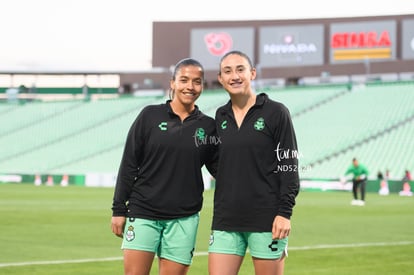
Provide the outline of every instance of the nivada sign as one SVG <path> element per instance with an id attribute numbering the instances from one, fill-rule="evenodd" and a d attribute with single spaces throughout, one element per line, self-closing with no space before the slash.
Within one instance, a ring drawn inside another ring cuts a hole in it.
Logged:
<path id="1" fill-rule="evenodd" d="M 373 22 L 362 22 L 344 23 L 332 24 L 330 30 L 330 53 L 331 63 L 352 62 L 359 62 L 369 60 L 391 60 L 395 59 L 396 43 L 396 21 L 375 21 Z"/>
<path id="2" fill-rule="evenodd" d="M 306 65 L 322 65 L 324 52 L 323 41 L 324 37 L 323 32 L 323 25 L 319 24 L 309 25 L 269 26 L 264 26 L 259 29 L 259 63 L 261 67 L 301 66 Z"/>
<path id="3" fill-rule="evenodd" d="M 407 19 L 402 21 L 402 59 L 405 60 L 414 59 L 414 19 Z"/>

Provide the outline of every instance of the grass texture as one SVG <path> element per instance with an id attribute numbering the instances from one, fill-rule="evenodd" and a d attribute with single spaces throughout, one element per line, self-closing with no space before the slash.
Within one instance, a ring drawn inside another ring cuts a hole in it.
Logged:
<path id="1" fill-rule="evenodd" d="M 0 184 L 0 274 L 91 274 L 110 275 L 123 274 L 122 252 L 120 248 L 121 240 L 113 235 L 110 228 L 111 208 L 113 189 L 75 186 L 61 187 L 35 186 L 31 184 Z M 368 192 L 366 206 L 350 206 L 351 194 L 347 192 L 309 192 L 303 191 L 299 194 L 292 219 L 292 230 L 289 242 L 289 256 L 286 261 L 285 275 L 340 275 L 359 274 L 363 275 L 386 274 L 413 274 L 414 266 L 414 197 L 401 197 L 396 194 L 384 196 Z M 213 190 L 206 190 L 204 197 L 204 205 L 201 213 L 199 230 L 195 255 L 189 274 L 199 275 L 208 274 L 207 252 L 213 203 Z M 250 255 L 246 254 L 239 275 L 253 275 L 254 271 Z M 157 263 L 155 259 L 152 274 L 158 274 Z"/>

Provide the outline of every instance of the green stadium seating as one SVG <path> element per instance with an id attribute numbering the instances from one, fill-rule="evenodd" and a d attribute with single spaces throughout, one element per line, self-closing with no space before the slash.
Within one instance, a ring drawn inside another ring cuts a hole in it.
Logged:
<path id="1" fill-rule="evenodd" d="M 338 179 L 350 164 L 353 157 L 357 157 L 371 172 L 370 177 L 375 178 L 378 171 L 389 169 L 395 178 L 401 178 L 406 169 L 414 170 L 414 82 L 403 82 L 367 84 L 363 86 L 354 86 L 351 91 L 346 85 L 277 88 L 258 90 L 257 92 L 265 92 L 273 99 L 286 105 L 291 112 L 301 155 L 299 162 L 304 169 L 300 174 L 303 179 Z M 0 173 L 55 173 L 59 174 L 116 173 L 118 168 L 127 132 L 132 122 L 145 105 L 165 102 L 166 98 L 124 96 L 117 99 L 104 99 L 93 101 L 72 100 L 63 102 L 33 102 L 20 105 L 0 103 Z M 214 117 L 217 107 L 227 103 L 229 99 L 228 94 L 223 90 L 205 90 L 196 103 L 204 113 Z"/>

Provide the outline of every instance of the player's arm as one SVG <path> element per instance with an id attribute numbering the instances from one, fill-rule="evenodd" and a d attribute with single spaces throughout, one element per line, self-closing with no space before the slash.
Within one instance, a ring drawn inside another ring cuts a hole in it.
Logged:
<path id="1" fill-rule="evenodd" d="M 117 236 L 122 238 L 126 220 L 126 217 L 124 216 L 113 216 L 111 220 L 111 224 L 112 232 Z"/>
<path id="2" fill-rule="evenodd" d="M 116 182 L 113 199 L 112 208 L 112 214 L 111 225 L 113 233 L 118 236 L 122 236 L 123 229 L 125 224 L 125 221 L 128 210 L 127 206 L 133 186 L 137 180 L 140 164 L 142 157 L 142 149 L 144 145 L 143 136 L 143 131 L 142 112 L 131 126 L 126 139 L 124 150 L 121 161 Z"/>
<path id="3" fill-rule="evenodd" d="M 289 150 L 289 152 L 297 152 L 286 158 L 278 160 L 279 164 L 297 168 L 282 173 L 278 173 L 277 178 L 277 183 L 280 187 L 280 194 L 279 211 L 273 222 L 272 229 L 272 235 L 276 238 L 284 238 L 290 233 L 290 218 L 292 214 L 293 208 L 296 203 L 296 198 L 299 192 L 300 187 L 298 163 L 299 153 L 294 128 L 288 109 L 282 107 L 277 125 L 278 125 L 274 138 L 276 142 L 280 144 L 280 148 L 284 150 Z"/>
<path id="4" fill-rule="evenodd" d="M 290 219 L 286 218 L 282 216 L 276 216 L 273 222 L 272 229 L 272 239 L 282 239 L 289 236 L 291 229 L 291 224 Z"/>

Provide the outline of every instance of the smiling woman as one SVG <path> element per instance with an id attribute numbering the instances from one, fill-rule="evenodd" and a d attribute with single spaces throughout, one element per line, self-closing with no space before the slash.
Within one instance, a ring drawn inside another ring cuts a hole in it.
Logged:
<path id="1" fill-rule="evenodd" d="M 215 136 L 215 126 L 214 119 L 202 113 L 195 103 L 203 90 L 204 76 L 204 68 L 196 59 L 187 58 L 179 61 L 174 68 L 170 82 L 171 98 L 163 104 L 149 105 L 143 108 L 131 126 L 127 137 L 115 187 L 112 210 L 112 232 L 117 236 L 122 238 L 122 247 L 124 255 L 125 274 L 149 274 L 155 255 L 159 260 L 160 274 L 186 274 L 192 261 L 199 221 L 199 213 L 202 207 L 204 187 L 201 168 L 205 165 L 214 177 L 216 170 L 216 144 L 203 143 L 204 139 L 210 136 Z M 194 143 L 195 137 L 201 143 Z"/>

